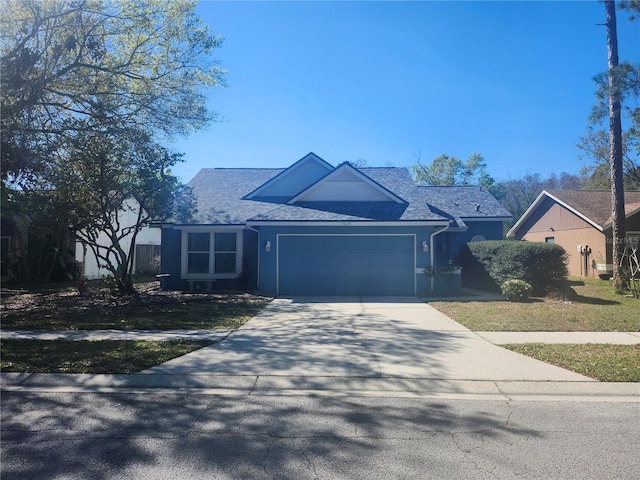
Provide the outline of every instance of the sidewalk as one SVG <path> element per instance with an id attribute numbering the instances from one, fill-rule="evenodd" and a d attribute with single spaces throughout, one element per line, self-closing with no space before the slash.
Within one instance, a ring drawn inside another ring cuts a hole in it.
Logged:
<path id="1" fill-rule="evenodd" d="M 230 335 L 234 330 L 115 330 L 85 330 L 63 331 L 41 330 L 0 330 L 0 339 L 13 340 L 47 340 L 80 341 L 121 340 L 144 341 L 201 340 L 215 342 L 222 341 Z M 507 332 L 480 331 L 474 332 L 482 338 L 496 345 L 527 343 L 571 344 L 607 344 L 630 345 L 640 344 L 640 332 Z"/>

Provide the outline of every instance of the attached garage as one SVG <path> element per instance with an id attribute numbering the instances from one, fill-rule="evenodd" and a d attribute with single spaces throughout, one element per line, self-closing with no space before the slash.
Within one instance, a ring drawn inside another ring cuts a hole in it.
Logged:
<path id="1" fill-rule="evenodd" d="M 279 234 L 277 240 L 277 268 L 278 294 L 283 295 L 347 295 L 360 296 L 383 295 L 415 295 L 415 264 L 415 235 L 297 235 Z"/>

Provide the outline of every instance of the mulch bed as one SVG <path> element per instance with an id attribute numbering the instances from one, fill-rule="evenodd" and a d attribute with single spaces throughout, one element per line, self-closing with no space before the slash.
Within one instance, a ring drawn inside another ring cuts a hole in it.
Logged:
<path id="1" fill-rule="evenodd" d="M 102 307 L 157 305 L 180 304 L 191 302 L 200 302 L 243 303 L 250 302 L 258 297 L 247 293 L 240 292 L 186 293 L 178 291 L 160 290 L 157 282 L 140 283 L 135 285 L 137 293 L 133 295 L 121 295 L 113 294 L 110 289 L 100 287 L 101 282 L 89 282 L 89 288 L 82 296 L 75 284 L 45 285 L 3 285 L 1 291 L 0 314 L 4 317 L 13 313 L 43 313 L 54 310 L 71 314 Z"/>

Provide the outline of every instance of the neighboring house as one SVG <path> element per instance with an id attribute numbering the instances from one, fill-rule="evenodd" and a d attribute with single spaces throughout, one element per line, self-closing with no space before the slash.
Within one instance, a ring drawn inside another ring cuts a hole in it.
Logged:
<path id="1" fill-rule="evenodd" d="M 576 276 L 588 276 L 611 273 L 612 269 L 612 204 L 610 191 L 573 190 L 543 191 L 506 235 L 521 240 L 556 243 L 565 248 L 569 257 L 568 265 L 569 275 Z M 640 233 L 640 191 L 626 191 L 625 196 L 626 229 L 628 241 L 637 244 Z"/>
<path id="2" fill-rule="evenodd" d="M 503 222 L 510 218 L 509 213 L 485 190 L 478 186 L 422 187 L 416 186 L 407 168 L 355 168 L 347 163 L 334 167 L 311 152 L 287 169 L 202 169 L 189 183 L 197 200 L 197 212 L 191 223 L 165 223 L 162 227 L 162 273 L 169 275 L 164 281 L 164 287 L 176 289 L 249 288 L 270 295 L 414 295 L 433 290 L 424 274 L 425 267 L 453 265 L 460 246 L 472 240 L 501 239 Z"/>
<path id="3" fill-rule="evenodd" d="M 134 273 L 149 275 L 154 275 L 159 272 L 159 262 L 161 238 L 161 229 L 157 226 L 144 226 L 137 235 L 134 256 Z M 111 272 L 102 266 L 100 261 L 96 258 L 91 248 L 76 240 L 75 253 L 76 260 L 80 263 L 82 275 L 90 280 L 110 276 Z M 118 212 L 118 221 L 123 229 L 135 225 L 140 205 L 136 199 L 130 198 L 125 201 L 124 208 Z M 105 233 L 100 233 L 97 240 L 98 245 L 110 246 L 111 242 Z M 131 243 L 131 234 L 120 242 L 122 249 L 129 250 Z"/>

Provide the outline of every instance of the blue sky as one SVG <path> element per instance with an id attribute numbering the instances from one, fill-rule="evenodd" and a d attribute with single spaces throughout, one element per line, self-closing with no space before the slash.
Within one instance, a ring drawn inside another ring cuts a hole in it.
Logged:
<path id="1" fill-rule="evenodd" d="M 223 120 L 174 143 L 171 148 L 184 153 L 186 161 L 173 171 L 187 182 L 203 167 L 286 167 L 311 151 L 335 165 L 346 160 L 366 159 L 370 166 L 406 166 L 416 163 L 418 154 L 425 164 L 443 152 L 464 159 L 476 152 L 485 157 L 490 175 L 501 181 L 529 174 L 577 173 L 582 165 L 576 143 L 587 130 L 587 118 L 594 101 L 594 75 L 607 69 L 606 35 L 603 4 L 594 0 L 584 1 L 358 2 L 200 2 L 197 13 L 226 40 L 215 56 L 227 73 L 228 88 L 211 90 L 209 97 L 210 106 Z M 629 23 L 625 14 L 618 12 L 620 60 L 640 61 L 640 21 Z"/>

